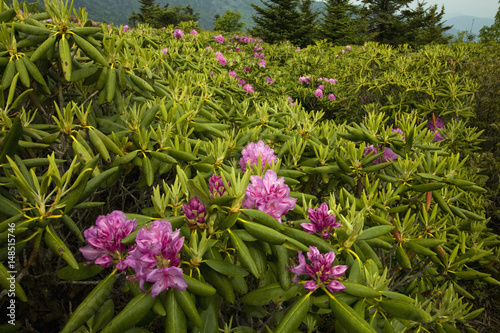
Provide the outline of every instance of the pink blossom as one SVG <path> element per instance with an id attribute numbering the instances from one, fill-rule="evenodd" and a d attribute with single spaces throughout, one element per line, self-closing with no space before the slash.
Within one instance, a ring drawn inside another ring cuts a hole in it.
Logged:
<path id="1" fill-rule="evenodd" d="M 244 79 L 240 79 L 238 83 L 239 86 L 242 86 L 246 84 L 246 81 Z"/>
<path id="2" fill-rule="evenodd" d="M 237 76 L 236 72 L 234 71 L 229 71 L 228 74 L 233 77 L 236 78 Z"/>
<path id="3" fill-rule="evenodd" d="M 298 46 L 296 49 L 297 52 L 301 50 L 300 46 L 299 48 Z"/>
<path id="4" fill-rule="evenodd" d="M 249 67 L 245 67 L 244 70 L 246 72 L 250 72 L 250 68 Z"/>
<path id="5" fill-rule="evenodd" d="M 304 77 L 300 77 L 299 79 L 299 83 L 303 83 L 310 84 L 310 76 L 306 76 Z"/>
<path id="6" fill-rule="evenodd" d="M 106 216 L 101 215 L 96 219 L 96 226 L 91 227 L 84 231 L 84 236 L 88 244 L 79 249 L 82 254 L 85 258 L 94 262 L 94 263 L 103 267 L 108 267 L 117 259 L 117 269 L 123 270 L 127 267 L 123 261 L 126 246 L 120 242 L 138 227 L 135 219 L 128 221 L 126 215 L 120 211 L 114 211 Z"/>
<path id="7" fill-rule="evenodd" d="M 347 45 L 349 46 L 346 46 L 346 50 L 349 51 L 351 50 L 351 46 Z"/>
<path id="8" fill-rule="evenodd" d="M 245 195 L 246 195 L 246 200 L 242 202 L 243 207 L 251 209 L 253 208 L 266 213 L 274 217 L 280 222 L 282 217 L 289 211 L 295 207 L 296 199 L 289 196 L 290 190 L 288 186 L 284 182 L 284 177 L 278 178 L 276 172 L 270 168 L 266 172 L 263 178 L 255 175 L 251 175 L 251 183 L 247 188 Z"/>
<path id="9" fill-rule="evenodd" d="M 313 234 L 317 233 L 321 234 L 322 238 L 327 239 L 330 237 L 330 234 L 335 227 L 339 227 L 342 225 L 336 221 L 336 217 L 332 214 L 328 214 L 328 206 L 326 203 L 322 203 L 320 207 L 316 208 L 316 210 L 309 208 L 308 212 L 311 223 L 302 223 L 301 225 L 304 230 L 309 233 Z"/>
<path id="10" fill-rule="evenodd" d="M 212 51 L 213 51 L 212 47 L 211 46 L 207 46 L 205 49 L 205 50 Z"/>
<path id="11" fill-rule="evenodd" d="M 336 84 L 337 83 L 337 79 L 330 78 L 332 79 L 329 79 L 330 84 Z"/>
<path id="12" fill-rule="evenodd" d="M 254 91 L 253 87 L 249 84 L 247 84 L 243 86 L 243 90 L 247 92 L 248 93 L 253 93 Z"/>
<path id="13" fill-rule="evenodd" d="M 160 51 L 164 54 L 167 54 L 168 53 L 168 49 L 166 48 L 164 48 Z"/>
<path id="14" fill-rule="evenodd" d="M 293 102 L 293 98 L 290 96 L 288 96 L 288 100 L 291 102 Z"/>
<path id="15" fill-rule="evenodd" d="M 210 75 L 212 76 L 216 73 L 214 71 L 210 71 Z"/>
<path id="16" fill-rule="evenodd" d="M 96 22 L 92 22 L 93 27 L 94 26 L 97 26 L 99 24 Z"/>
<path id="17" fill-rule="evenodd" d="M 185 219 L 187 223 L 189 228 L 194 229 L 199 228 L 203 229 L 206 228 L 206 216 L 207 214 L 205 205 L 195 196 L 190 200 L 188 205 L 184 204 L 182 206 L 183 211 L 185 215 Z"/>
<path id="18" fill-rule="evenodd" d="M 328 97 L 329 100 L 332 101 L 336 100 L 336 96 L 333 94 L 329 94 Z"/>
<path id="19" fill-rule="evenodd" d="M 162 31 L 164 31 L 166 28 L 167 27 L 162 27 Z"/>
<path id="20" fill-rule="evenodd" d="M 404 133 L 401 129 L 397 128 L 396 129 L 392 129 L 391 132 L 394 133 L 398 133 L 402 135 L 404 135 Z"/>
<path id="21" fill-rule="evenodd" d="M 209 185 L 210 199 L 214 199 L 222 196 L 226 194 L 226 189 L 224 185 L 222 177 L 215 174 L 209 179 Z M 229 186 L 229 184 L 226 185 Z"/>
<path id="22" fill-rule="evenodd" d="M 262 59 L 258 61 L 258 63 L 260 67 L 266 67 L 266 60 Z"/>
<path id="23" fill-rule="evenodd" d="M 242 153 L 242 157 L 239 161 L 240 166 L 243 171 L 247 171 L 247 162 L 250 162 L 250 167 L 253 168 L 253 164 L 257 164 L 260 155 L 262 166 L 263 169 L 267 161 L 271 165 L 277 162 L 277 158 L 275 154 L 273 149 L 260 140 L 256 143 L 252 142 L 247 145 L 241 152 Z"/>
<path id="24" fill-rule="evenodd" d="M 220 35 L 216 36 L 214 36 L 215 39 L 217 43 L 223 43 L 225 40 L 224 36 Z"/>
<path id="25" fill-rule="evenodd" d="M 389 160 L 394 161 L 400 157 L 391 149 L 392 148 L 386 147 L 382 149 L 383 153 L 384 154 L 380 157 L 374 160 L 373 163 L 376 164 L 383 163 L 389 161 Z M 372 145 L 365 147 L 365 151 L 363 156 L 368 156 L 372 151 L 374 155 L 380 152 Z"/>
<path id="26" fill-rule="evenodd" d="M 273 83 L 274 81 L 275 83 L 275 80 L 268 76 L 266 78 L 266 82 L 269 84 Z"/>
<path id="27" fill-rule="evenodd" d="M 318 88 L 319 89 L 322 91 L 324 90 L 324 85 L 319 85 Z"/>
<path id="28" fill-rule="evenodd" d="M 259 53 L 255 52 L 254 55 L 255 58 L 259 58 Z"/>
<path id="29" fill-rule="evenodd" d="M 180 29 L 175 29 L 174 34 L 173 32 L 173 37 L 179 39 L 184 35 L 184 32 Z"/>
<path id="30" fill-rule="evenodd" d="M 342 50 L 342 54 L 345 54 L 345 50 L 343 48 Z"/>
<path id="31" fill-rule="evenodd" d="M 433 139 L 433 141 L 441 141 L 445 139 L 438 130 L 439 129 L 443 129 L 445 126 L 444 122 L 441 118 L 437 117 L 433 114 L 433 119 L 428 122 L 427 126 L 429 130 L 435 133 L 435 135 Z"/>
<path id="32" fill-rule="evenodd" d="M 173 231 L 170 222 L 163 220 L 159 221 L 154 221 L 149 228 L 145 227 L 139 230 L 136 239 L 136 247 L 130 252 L 125 261 L 125 263 L 135 271 L 135 275 L 128 276 L 127 279 L 131 281 L 139 281 L 140 288 L 144 291 L 144 282 L 150 282 L 154 283 L 151 290 L 151 296 L 154 297 L 171 287 L 183 291 L 187 289 L 187 284 L 183 277 L 183 271 L 178 266 L 180 262 L 180 251 L 184 242 L 184 237 L 179 238 L 180 230 Z"/>
<path id="33" fill-rule="evenodd" d="M 227 62 L 225 57 L 223 56 L 221 52 L 216 52 L 216 57 L 219 61 L 219 65 L 220 64 L 223 66 L 225 66 Z"/>
<path id="34" fill-rule="evenodd" d="M 123 26 L 123 31 L 126 32 L 130 30 L 129 26 L 128 25 L 124 25 L 126 26 Z"/>
<path id="35" fill-rule="evenodd" d="M 265 54 L 263 53 L 261 53 L 260 56 L 263 60 L 265 58 Z"/>
<path id="36" fill-rule="evenodd" d="M 314 93 L 314 95 L 318 98 L 322 98 L 323 96 L 323 92 L 322 90 L 318 88 Z"/>
<path id="37" fill-rule="evenodd" d="M 190 34 L 194 36 L 198 35 L 198 32 L 197 31 L 193 29 L 193 30 L 190 31 Z"/>
<path id="38" fill-rule="evenodd" d="M 313 279 L 304 284 L 305 288 L 310 291 L 314 291 L 319 287 L 326 286 L 330 292 L 337 292 L 345 290 L 345 286 L 337 280 L 332 280 L 339 278 L 344 274 L 348 267 L 345 265 L 339 265 L 333 266 L 335 258 L 335 252 L 330 252 L 322 255 L 315 246 L 309 246 L 310 252 L 307 253 L 307 257 L 311 264 L 307 264 L 302 251 L 298 251 L 298 257 L 299 263 L 296 267 L 290 268 L 290 271 L 296 274 L 292 280 L 292 282 L 298 284 L 298 277 L 306 275 Z"/>

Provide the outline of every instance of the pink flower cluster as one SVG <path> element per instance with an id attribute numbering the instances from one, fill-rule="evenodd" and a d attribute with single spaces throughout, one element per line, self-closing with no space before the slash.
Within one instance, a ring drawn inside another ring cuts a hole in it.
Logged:
<path id="1" fill-rule="evenodd" d="M 209 187 L 210 199 L 214 199 L 222 196 L 226 193 L 226 189 L 223 182 L 222 177 L 215 174 L 209 179 Z"/>
<path id="2" fill-rule="evenodd" d="M 336 217 L 332 214 L 328 214 L 328 206 L 326 203 L 322 203 L 320 207 L 316 208 L 316 210 L 309 208 L 308 212 L 311 223 L 302 223 L 301 225 L 304 230 L 309 233 L 313 234 L 317 233 L 321 234 L 322 238 L 327 239 L 329 238 L 333 228 L 339 227 L 342 225 L 336 221 Z"/>
<path id="3" fill-rule="evenodd" d="M 160 51 L 164 54 L 167 54 L 168 53 L 168 49 L 166 48 L 164 48 Z"/>
<path id="4" fill-rule="evenodd" d="M 387 147 L 383 148 L 380 148 L 380 146 L 377 148 L 383 150 L 383 155 L 372 162 L 375 164 L 377 164 L 389 161 L 390 160 L 394 161 L 400 157 L 392 150 L 393 149 Z M 379 152 L 375 146 L 371 145 L 366 147 L 365 146 L 365 151 L 363 156 L 367 156 L 371 153 L 373 152 L 372 156 L 373 155 L 379 153 Z"/>
<path id="5" fill-rule="evenodd" d="M 246 200 L 242 202 L 243 207 L 251 209 L 256 209 L 264 212 L 272 216 L 281 222 L 281 218 L 289 211 L 295 207 L 296 199 L 289 196 L 290 190 L 288 186 L 284 182 L 284 177 L 278 178 L 276 172 L 273 170 L 267 170 L 263 178 L 255 175 L 251 175 L 251 183 L 247 188 L 245 195 L 246 195 Z"/>
<path id="6" fill-rule="evenodd" d="M 130 29 L 128 25 L 124 25 L 123 28 L 123 32 L 126 32 L 130 30 Z"/>
<path id="7" fill-rule="evenodd" d="M 300 77 L 299 79 L 299 83 L 304 83 L 308 84 L 312 83 L 309 81 L 311 80 L 310 76 L 303 76 L 305 77 Z"/>
<path id="8" fill-rule="evenodd" d="M 243 90 L 246 91 L 247 95 L 249 93 L 253 93 L 254 91 L 253 87 L 249 84 L 245 84 L 243 87 Z"/>
<path id="9" fill-rule="evenodd" d="M 190 31 L 190 34 L 194 36 L 198 35 L 198 32 L 197 31 L 193 29 L 193 30 Z"/>
<path id="10" fill-rule="evenodd" d="M 84 236 L 88 244 L 79 249 L 83 256 L 87 259 L 92 261 L 96 264 L 106 268 L 110 266 L 116 259 L 116 266 L 120 271 L 127 267 L 123 260 L 126 250 L 126 246 L 120 242 L 137 228 L 137 220 L 127 220 L 126 215 L 120 211 L 114 211 L 106 216 L 101 215 L 96 219 L 96 226 L 91 227 L 84 231 Z"/>
<path id="11" fill-rule="evenodd" d="M 314 93 L 314 95 L 318 98 L 322 98 L 323 96 L 323 89 L 322 91 L 319 87 Z"/>
<path id="12" fill-rule="evenodd" d="M 215 39 L 217 43 L 223 43 L 225 40 L 224 36 L 220 35 L 216 36 L 214 36 Z"/>
<path id="13" fill-rule="evenodd" d="M 313 246 L 309 246 L 310 252 L 307 253 L 307 257 L 311 264 L 307 264 L 304 256 L 300 250 L 298 253 L 299 265 L 290 269 L 290 271 L 296 274 L 292 280 L 294 283 L 298 284 L 298 277 L 302 275 L 306 275 L 313 279 L 304 284 L 305 288 L 310 291 L 314 291 L 319 287 L 326 286 L 331 293 L 345 290 L 345 286 L 339 281 L 334 279 L 340 278 L 344 274 L 348 267 L 345 265 L 340 265 L 332 266 L 335 259 L 335 252 L 330 252 L 322 255 L 317 248 Z"/>
<path id="14" fill-rule="evenodd" d="M 200 201 L 198 197 L 195 196 L 190 200 L 188 205 L 184 204 L 182 206 L 183 212 L 185 215 L 185 219 L 189 228 L 192 229 L 200 228 L 201 229 L 206 229 L 206 218 L 207 214 L 205 205 Z"/>
<path id="15" fill-rule="evenodd" d="M 337 79 L 321 77 L 322 78 L 318 78 L 317 81 L 324 81 L 331 84 L 335 84 L 337 83 Z"/>
<path id="16" fill-rule="evenodd" d="M 250 162 L 250 167 L 253 168 L 253 165 L 258 163 L 259 157 L 261 158 L 262 168 L 264 168 L 266 162 L 271 165 L 277 162 L 277 158 L 275 154 L 273 149 L 260 140 L 256 143 L 250 142 L 242 151 L 242 157 L 239 161 L 240 166 L 243 171 L 247 171 L 247 162 Z"/>
<path id="17" fill-rule="evenodd" d="M 217 59 L 218 59 L 220 65 L 225 66 L 227 62 L 226 59 L 221 52 L 220 53 L 219 51 L 215 53 Z"/>
<path id="18" fill-rule="evenodd" d="M 180 230 L 173 231 L 170 222 L 164 220 L 153 222 L 149 228 L 141 228 L 137 234 L 136 241 L 136 246 L 129 254 L 124 262 L 135 271 L 135 274 L 127 277 L 130 281 L 139 281 L 140 290 L 146 291 L 144 288 L 144 282 L 150 282 L 154 283 L 151 290 L 151 296 L 154 297 L 171 287 L 183 291 L 187 289 L 187 284 L 183 277 L 183 273 L 182 269 L 178 267 L 180 261 L 179 254 L 184 242 L 184 237 L 179 237 Z"/>
<path id="19" fill-rule="evenodd" d="M 184 34 L 184 32 L 180 29 L 175 29 L 174 34 L 173 32 L 173 37 L 179 39 L 181 39 Z"/>
<path id="20" fill-rule="evenodd" d="M 433 114 L 433 119 L 428 122 L 427 126 L 429 130 L 435 133 L 435 135 L 433 139 L 433 141 L 440 141 L 445 140 L 445 136 L 444 138 L 438 130 L 439 129 L 444 129 L 445 125 L 443 120 L 441 118 L 437 117 Z"/>

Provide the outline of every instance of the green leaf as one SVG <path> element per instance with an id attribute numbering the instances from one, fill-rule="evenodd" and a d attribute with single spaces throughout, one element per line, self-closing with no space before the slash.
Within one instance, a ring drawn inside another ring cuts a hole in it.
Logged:
<path id="1" fill-rule="evenodd" d="M 339 299 L 334 296 L 330 300 L 330 306 L 335 316 L 348 332 L 365 333 L 376 333 L 376 331 L 371 327 L 369 323 L 364 320 L 357 312 L 348 305 Z"/>
<path id="2" fill-rule="evenodd" d="M 115 277 L 116 270 L 115 270 L 99 283 L 76 309 L 72 314 L 70 318 L 61 332 L 62 333 L 72 333 L 86 322 L 90 318 L 91 318 L 106 300 L 110 293 L 116 280 L 116 275 Z"/>
<path id="3" fill-rule="evenodd" d="M 165 318 L 165 333 L 180 333 L 187 332 L 187 324 L 186 317 L 184 313 L 176 299 L 173 289 L 169 289 L 166 295 L 165 307 L 167 314 Z"/>
<path id="4" fill-rule="evenodd" d="M 280 322 L 278 326 L 275 331 L 275 333 L 284 333 L 293 332 L 299 327 L 303 320 L 306 316 L 309 310 L 311 303 L 311 297 L 310 299 L 311 292 L 309 292 L 296 301 Z"/>
<path id="5" fill-rule="evenodd" d="M 46 228 L 44 234 L 44 239 L 46 244 L 52 251 L 54 253 L 65 260 L 69 265 L 75 269 L 79 269 L 78 263 L 68 247 L 57 234 L 54 228 L 49 224 Z"/>
<path id="6" fill-rule="evenodd" d="M 357 237 L 357 240 L 363 240 L 375 238 L 384 235 L 389 232 L 393 230 L 395 228 L 394 226 L 384 225 L 380 225 L 363 230 L 363 231 L 359 237 Z"/>
<path id="7" fill-rule="evenodd" d="M 152 298 L 150 294 L 146 293 L 142 293 L 134 297 L 116 317 L 103 329 L 102 333 L 112 333 L 124 331 L 132 327 L 142 319 L 148 312 L 152 307 L 155 301 L 155 298 Z"/>
<path id="8" fill-rule="evenodd" d="M 220 273 L 228 276 L 239 277 L 244 277 L 248 275 L 248 272 L 244 269 L 233 264 L 227 262 L 216 260 L 208 259 L 204 261 L 207 265 L 216 271 Z"/>
<path id="9" fill-rule="evenodd" d="M 175 298 L 184 313 L 193 325 L 197 327 L 202 327 L 203 323 L 201 318 L 197 310 L 196 305 L 191 294 L 187 291 L 182 291 L 174 289 Z"/>
<path id="10" fill-rule="evenodd" d="M 380 307 L 390 314 L 397 318 L 424 323 L 430 323 L 432 320 L 432 316 L 428 313 L 421 309 L 417 307 L 404 302 L 392 300 L 386 300 L 379 302 Z"/>
<path id="11" fill-rule="evenodd" d="M 237 257 L 241 262 L 256 278 L 260 278 L 259 270 L 245 243 L 235 234 L 228 228 L 228 232 L 230 236 L 232 243 L 236 250 Z"/>
<path id="12" fill-rule="evenodd" d="M 298 295 L 305 290 L 303 286 L 293 284 L 288 290 L 284 290 L 279 283 L 274 283 L 254 290 L 249 293 L 242 298 L 243 302 L 250 305 L 267 305 L 271 303 L 271 302 L 276 303 L 288 300 Z"/>
<path id="13" fill-rule="evenodd" d="M 264 212 L 252 209 L 241 209 L 240 211 L 249 217 L 253 218 L 254 220 L 255 221 L 260 223 L 268 227 L 278 230 L 283 230 L 285 227 L 276 219 L 270 215 Z"/>
<path id="14" fill-rule="evenodd" d="M 79 270 L 69 266 L 64 267 L 58 270 L 56 274 L 58 278 L 65 280 L 77 281 L 84 280 L 88 279 L 100 273 L 104 268 L 104 267 L 98 265 L 92 264 L 87 265 L 87 262 L 78 263 Z"/>

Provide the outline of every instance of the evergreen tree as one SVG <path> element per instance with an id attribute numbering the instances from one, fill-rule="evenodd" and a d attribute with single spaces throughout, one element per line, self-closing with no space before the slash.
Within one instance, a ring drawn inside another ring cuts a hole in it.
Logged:
<path id="1" fill-rule="evenodd" d="M 356 7 L 350 3 L 350 0 L 326 0 L 324 17 L 321 26 L 321 37 L 336 45 L 344 45 L 354 43 L 357 35 L 360 31 L 356 31 L 356 22 L 355 18 L 356 12 Z"/>
<path id="2" fill-rule="evenodd" d="M 419 2 L 416 9 L 412 10 L 403 10 L 402 15 L 405 20 L 405 29 L 406 33 L 403 37 L 402 43 L 407 43 L 414 47 L 416 47 L 431 43 L 438 44 L 444 44 L 448 43 L 452 36 L 445 36 L 444 33 L 452 27 L 450 26 L 445 26 L 442 21 L 444 14 L 444 5 L 438 13 L 438 6 L 434 5 L 426 9 L 425 7 L 426 3 L 424 2 Z"/>
<path id="3" fill-rule="evenodd" d="M 252 18 L 256 25 L 250 32 L 252 35 L 260 37 L 269 43 L 276 43 L 285 39 L 290 41 L 293 43 L 300 43 L 300 37 L 298 37 L 298 31 L 300 28 L 300 14 L 297 9 L 298 4 L 298 0 L 268 0 L 270 1 L 261 0 L 264 6 L 260 7 L 252 3 L 251 5 L 257 13 L 257 15 L 253 15 Z"/>
<path id="4" fill-rule="evenodd" d="M 296 44 L 301 47 L 305 47 L 308 45 L 313 44 L 314 40 L 318 38 L 318 33 L 317 20 L 319 13 L 311 7 L 314 1 L 315 0 L 301 0 L 299 7 L 300 13 L 300 24 L 297 31 L 296 36 Z"/>
<path id="5" fill-rule="evenodd" d="M 233 10 L 227 10 L 222 17 L 217 14 L 215 17 L 215 26 L 214 30 L 219 30 L 227 32 L 234 32 L 241 31 L 245 24 L 246 23 L 240 22 L 241 17 L 241 13 L 232 11 Z"/>
<path id="6" fill-rule="evenodd" d="M 495 20 L 494 24 L 488 27 L 488 26 L 481 28 L 479 36 L 481 38 L 481 42 L 483 43 L 492 42 L 500 42 L 500 5 L 499 8 L 495 16 Z M 499 1 L 499 6 L 500 4 L 500 0 Z"/>
<path id="7" fill-rule="evenodd" d="M 138 23 L 146 23 L 155 28 L 160 28 L 169 25 L 177 26 L 180 22 L 191 21 L 198 21 L 199 17 L 199 13 L 195 13 L 193 9 L 189 5 L 185 7 L 179 6 L 174 6 L 170 8 L 168 3 L 161 7 L 155 3 L 155 0 L 138 0 L 141 4 L 140 8 L 140 13 L 133 13 L 129 20 L 134 27 Z"/>
<path id="8" fill-rule="evenodd" d="M 362 18 L 368 22 L 368 32 L 373 35 L 373 40 L 380 43 L 396 45 L 394 44 L 400 44 L 403 38 L 401 36 L 405 34 L 404 27 L 404 20 L 400 13 L 401 9 L 408 6 L 413 0 L 362 0 L 364 5 L 362 13 Z"/>

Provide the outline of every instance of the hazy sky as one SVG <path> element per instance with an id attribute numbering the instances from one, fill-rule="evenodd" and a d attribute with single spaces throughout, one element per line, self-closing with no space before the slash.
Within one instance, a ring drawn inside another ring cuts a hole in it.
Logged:
<path id="1" fill-rule="evenodd" d="M 440 8 L 443 4 L 445 8 L 445 17 L 448 18 L 456 16 L 464 15 L 473 16 L 484 18 L 489 18 L 493 19 L 499 7 L 499 3 L 498 0 L 425 0 L 428 6 L 435 4 L 437 4 Z M 352 1 L 358 3 L 361 1 Z M 415 0 L 414 2 L 416 5 L 417 1 Z"/>

